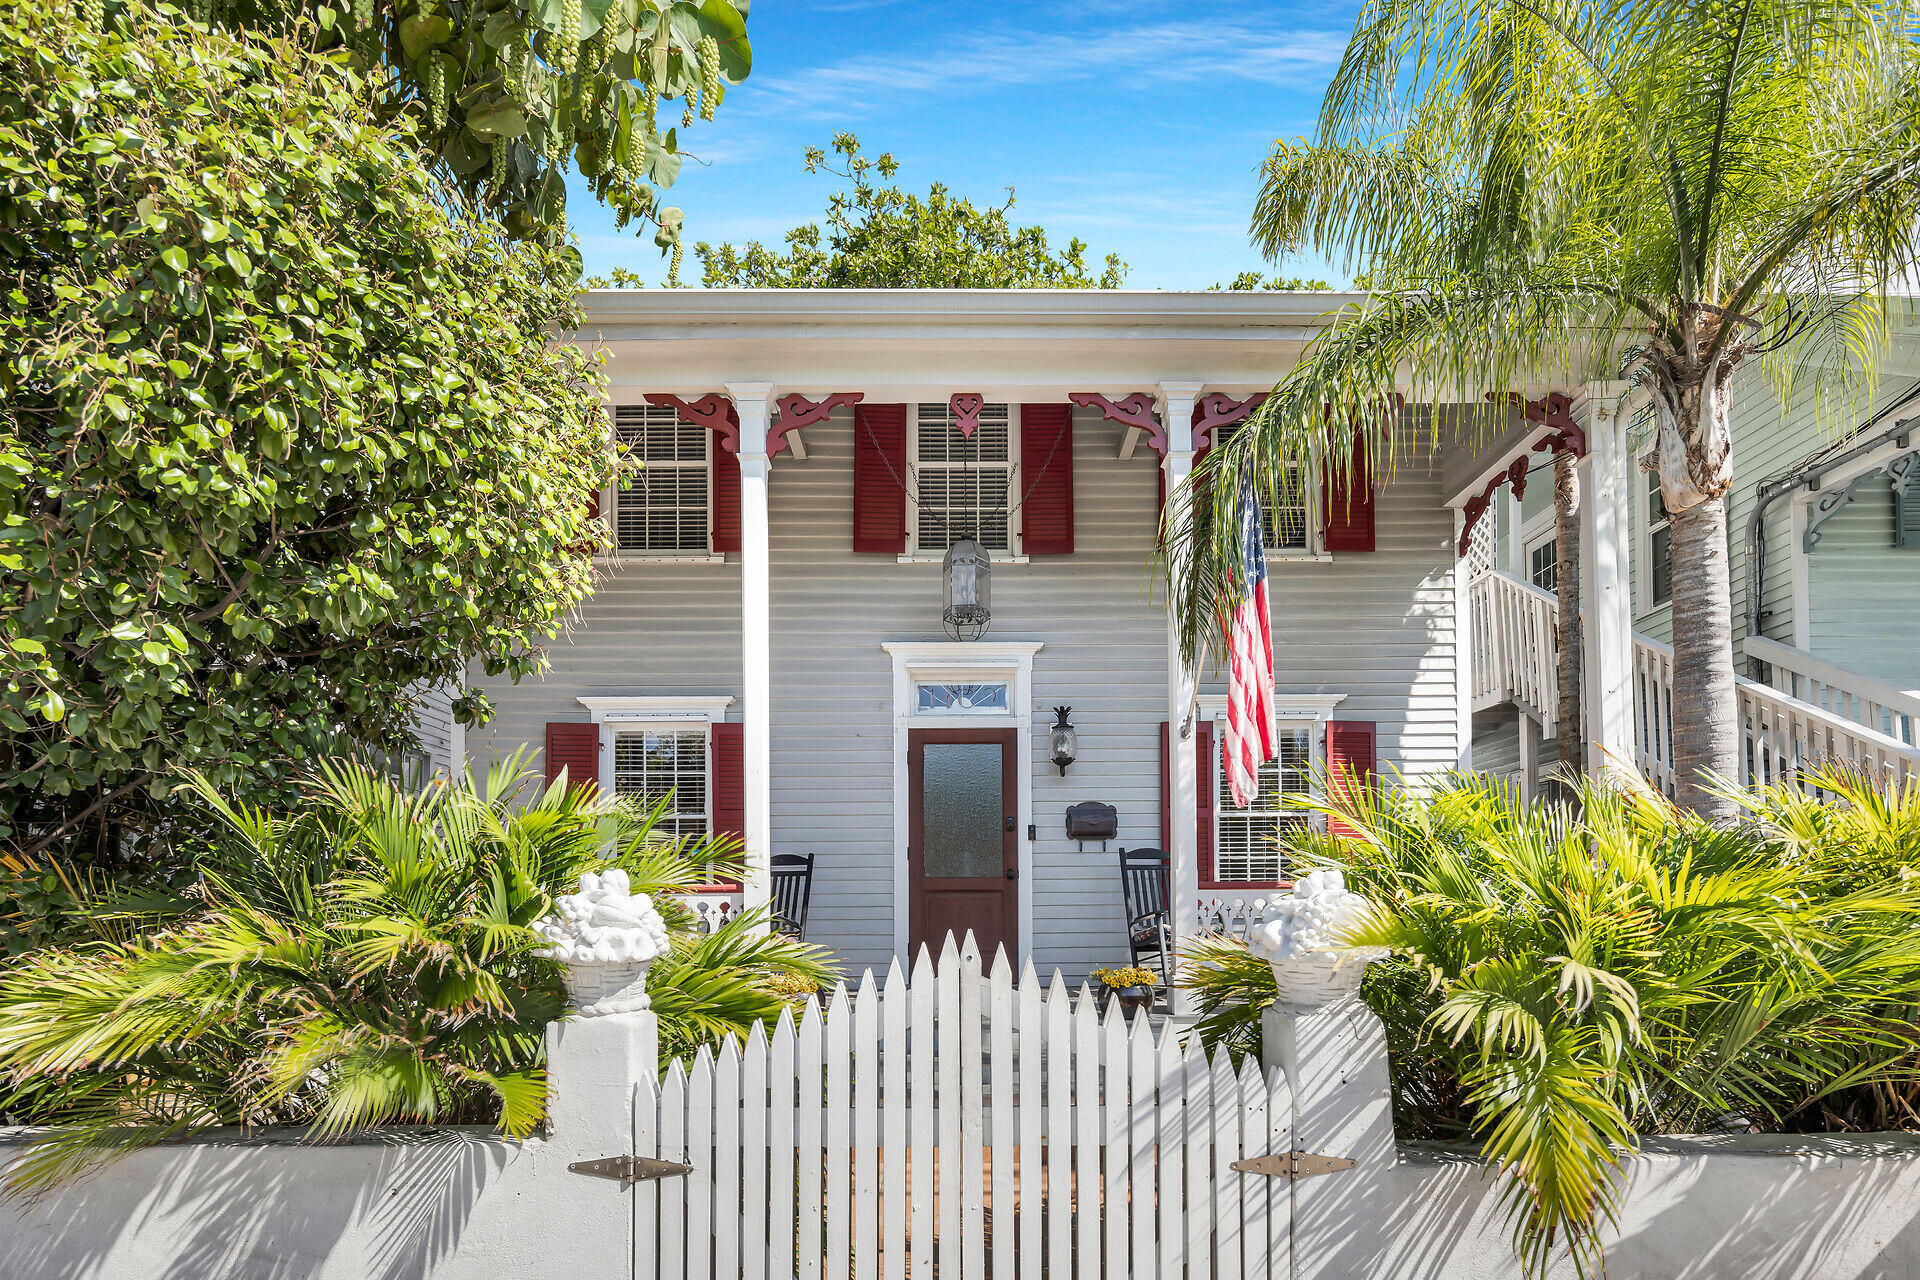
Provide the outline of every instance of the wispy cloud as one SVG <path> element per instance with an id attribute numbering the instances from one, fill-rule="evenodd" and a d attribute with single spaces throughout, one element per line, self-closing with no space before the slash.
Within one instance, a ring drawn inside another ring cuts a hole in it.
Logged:
<path id="1" fill-rule="evenodd" d="M 1010 26 L 937 41 L 938 51 L 863 55 L 750 81 L 742 89 L 742 112 L 846 116 L 884 113 L 911 97 L 938 94 L 977 94 L 1028 85 L 1058 86 L 1063 80 L 1113 77 L 1130 88 L 1147 89 L 1226 78 L 1270 82 L 1282 76 L 1324 72 L 1337 61 L 1346 39 L 1343 33 L 1281 29 L 1252 22 L 1150 23 L 1095 30 L 1037 32 Z"/>

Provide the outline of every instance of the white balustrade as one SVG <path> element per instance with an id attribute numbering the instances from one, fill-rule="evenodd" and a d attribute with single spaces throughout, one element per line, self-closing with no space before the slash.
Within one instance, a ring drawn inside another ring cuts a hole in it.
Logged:
<path id="1" fill-rule="evenodd" d="M 1776 642 L 1749 637 L 1747 652 L 1773 665 L 1776 687 L 1742 677 L 1737 682 L 1744 770 L 1751 786 L 1795 781 L 1802 772 L 1833 761 L 1881 775 L 1920 776 L 1920 694 L 1876 682 Z M 1534 714 L 1550 732 L 1557 712 L 1556 648 L 1558 611 L 1555 597 L 1511 575 L 1496 571 L 1481 574 L 1471 585 L 1475 710 L 1512 700 Z M 1636 632 L 1634 660 L 1634 713 L 1637 765 L 1653 784 L 1672 795 L 1676 780 L 1673 751 L 1673 649 Z M 1244 932 L 1247 910 L 1237 902 L 1215 908 L 1222 930 Z"/>
<path id="2" fill-rule="evenodd" d="M 1778 691 L 1821 708 L 1831 714 L 1910 745 L 1920 745 L 1920 690 L 1902 689 L 1818 658 L 1804 650 L 1759 636 L 1749 636 L 1745 642 L 1746 655 L 1768 664 L 1772 675 L 1768 683 Z"/>
<path id="3" fill-rule="evenodd" d="M 1480 574 L 1470 585 L 1470 600 L 1474 710 L 1512 701 L 1533 715 L 1550 737 L 1557 726 L 1557 601 L 1554 595 L 1509 574 L 1496 570 Z"/>
<path id="4" fill-rule="evenodd" d="M 1830 763 L 1849 765 L 1878 776 L 1920 777 L 1920 748 L 1763 684 L 1743 677 L 1738 679 L 1736 693 L 1742 740 L 1743 766 L 1750 786 L 1797 782 L 1802 772 Z M 1635 724 L 1640 769 L 1660 788 L 1671 795 L 1676 779 L 1673 752 L 1673 651 L 1668 645 L 1635 633 Z"/>

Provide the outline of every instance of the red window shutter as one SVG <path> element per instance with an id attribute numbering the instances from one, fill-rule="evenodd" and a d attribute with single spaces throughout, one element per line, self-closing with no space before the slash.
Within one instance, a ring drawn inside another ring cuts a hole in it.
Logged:
<path id="1" fill-rule="evenodd" d="M 546 723 L 544 763 L 546 780 L 551 785 L 563 770 L 568 774 L 569 790 L 588 785 L 597 786 L 600 755 L 600 726 L 594 723 L 571 721 Z"/>
<path id="2" fill-rule="evenodd" d="M 1377 773 L 1376 740 L 1376 727 L 1373 722 L 1336 720 L 1329 722 L 1327 729 L 1327 770 L 1330 786 L 1336 796 L 1345 794 L 1346 788 L 1357 780 L 1362 785 L 1371 785 Z M 1328 826 L 1335 835 L 1353 836 L 1358 834 L 1349 823 L 1332 818 Z"/>
<path id="3" fill-rule="evenodd" d="M 1214 727 L 1211 721 L 1197 720 L 1194 732 L 1194 748 L 1196 756 L 1196 844 L 1201 883 L 1212 881 L 1214 847 L 1214 799 L 1212 794 L 1210 761 L 1214 742 Z M 1162 851 L 1169 850 L 1171 843 L 1170 725 L 1163 720 L 1160 724 L 1161 826 L 1160 834 Z"/>
<path id="4" fill-rule="evenodd" d="M 1200 720 L 1195 727 L 1196 753 L 1196 845 L 1199 882 L 1203 885 L 1215 884 L 1215 815 L 1216 793 L 1213 785 L 1214 723 L 1210 720 Z"/>
<path id="5" fill-rule="evenodd" d="M 600 515 L 602 493 L 597 489 L 590 491 L 586 509 L 586 519 L 591 520 L 595 519 Z"/>
<path id="6" fill-rule="evenodd" d="M 1074 549 L 1074 471 L 1072 406 L 1065 404 L 1031 404 L 1020 406 L 1021 462 L 1017 487 L 1022 505 L 1022 551 L 1029 555 L 1071 555 Z"/>
<path id="7" fill-rule="evenodd" d="M 906 510 L 907 406 L 900 404 L 862 404 L 855 406 L 853 551 L 900 554 L 906 550 Z"/>
<path id="8" fill-rule="evenodd" d="M 732 835 L 737 840 L 744 840 L 744 752 L 743 725 L 736 722 L 717 722 L 711 725 L 711 820 L 714 834 Z M 716 884 L 716 888 L 739 889 L 738 884 Z"/>
<path id="9" fill-rule="evenodd" d="M 1351 473 L 1337 474 L 1331 466 L 1323 466 L 1322 483 L 1323 515 L 1323 549 L 1328 552 L 1371 552 L 1375 550 L 1375 510 L 1374 491 L 1360 430 L 1356 429 Z"/>
<path id="10" fill-rule="evenodd" d="M 738 553 L 741 549 L 740 489 L 741 479 L 738 455 L 724 449 L 716 436 L 711 445 L 712 552 L 717 553 Z M 737 411 L 730 403 L 726 411 L 729 422 L 738 427 Z"/>

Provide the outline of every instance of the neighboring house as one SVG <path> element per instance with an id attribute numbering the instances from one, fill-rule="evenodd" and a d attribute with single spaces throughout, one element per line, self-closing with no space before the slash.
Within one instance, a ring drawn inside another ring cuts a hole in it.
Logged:
<path id="1" fill-rule="evenodd" d="M 1877 747 L 1912 768 L 1915 757 L 1896 748 L 1920 744 L 1920 488 L 1920 338 L 1904 333 L 1895 339 L 1871 403 L 1847 418 L 1824 421 L 1807 405 L 1786 413 L 1755 365 L 1740 374 L 1732 431 L 1738 484 L 1728 498 L 1734 649 L 1753 770 L 1755 724 L 1806 720 L 1788 734 L 1800 749 L 1782 752 L 1776 771 L 1809 761 L 1840 723 L 1897 740 Z M 1481 633 L 1538 636 L 1540 628 L 1514 628 L 1516 614 L 1553 615 L 1555 540 L 1551 454 L 1532 454 L 1523 498 L 1501 485 L 1474 534 L 1474 618 Z M 1636 757 L 1652 776 L 1662 776 L 1659 655 L 1671 639 L 1670 550 L 1657 479 L 1641 467 L 1654 441 L 1644 413 L 1628 423 L 1626 593 L 1635 640 Z M 1558 759 L 1551 646 L 1519 643 L 1484 650 L 1476 685 L 1473 753 L 1477 769 L 1513 777 L 1529 790 Z M 1583 578 L 1583 608 L 1591 595 Z"/>

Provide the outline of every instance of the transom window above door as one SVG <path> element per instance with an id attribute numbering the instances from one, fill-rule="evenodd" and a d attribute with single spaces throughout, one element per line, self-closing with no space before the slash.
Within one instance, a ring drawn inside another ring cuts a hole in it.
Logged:
<path id="1" fill-rule="evenodd" d="M 962 437 L 948 402 L 929 402 L 916 405 L 909 462 L 911 474 L 909 526 L 913 552 L 940 552 L 960 540 L 972 539 L 992 551 L 1012 551 L 1011 535 L 1015 447 L 1013 420 L 1007 403 L 983 404 L 972 435 Z"/>
<path id="2" fill-rule="evenodd" d="M 709 549 L 711 431 L 699 425 L 683 421 L 674 407 L 624 403 L 614 407 L 614 431 L 628 465 L 622 470 L 626 485 L 617 489 L 615 533 L 619 550 L 661 553 L 706 553 Z"/>
<path id="3" fill-rule="evenodd" d="M 973 715 L 1007 715 L 1010 710 L 1009 684 L 1002 682 L 974 683 L 956 682 L 919 683 L 916 687 L 915 712 L 922 713 Z"/>

